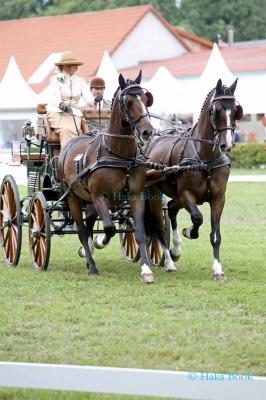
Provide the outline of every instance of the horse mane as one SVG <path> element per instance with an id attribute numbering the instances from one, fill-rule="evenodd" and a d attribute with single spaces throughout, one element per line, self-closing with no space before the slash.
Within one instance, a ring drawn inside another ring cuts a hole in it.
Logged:
<path id="1" fill-rule="evenodd" d="M 111 112 L 113 109 L 113 107 L 115 99 L 119 90 L 120 90 L 120 86 L 119 85 L 115 92 L 112 98 L 111 105 Z"/>
<path id="2" fill-rule="evenodd" d="M 200 113 L 198 119 L 197 123 L 198 121 L 199 123 L 199 121 L 202 116 L 202 114 L 204 110 L 208 100 L 209 100 L 209 96 L 215 91 L 215 88 L 213 88 L 207 95 L 201 108 Z"/>

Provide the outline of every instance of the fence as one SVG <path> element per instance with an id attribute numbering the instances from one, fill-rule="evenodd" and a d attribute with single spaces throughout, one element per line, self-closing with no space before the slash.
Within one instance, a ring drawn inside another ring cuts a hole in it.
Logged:
<path id="1" fill-rule="evenodd" d="M 30 388 L 56 390 L 90 392 L 144 396 L 206 400 L 251 400 L 265 400 L 266 388 L 266 377 L 259 377 L 248 375 L 239 375 L 231 373 L 223 374 L 204 372 L 183 372 L 156 370 L 135 369 L 104 367 L 46 364 L 26 363 L 0 362 L 0 387 Z"/>

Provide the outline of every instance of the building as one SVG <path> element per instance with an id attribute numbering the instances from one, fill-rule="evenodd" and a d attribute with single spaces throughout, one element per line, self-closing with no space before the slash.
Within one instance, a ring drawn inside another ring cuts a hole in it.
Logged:
<path id="1" fill-rule="evenodd" d="M 160 66 L 165 66 L 184 85 L 191 83 L 200 76 L 210 55 L 213 44 L 206 40 L 174 27 L 166 21 L 152 5 L 143 5 L 134 7 L 47 17 L 43 17 L 6 21 L 0 21 L 0 34 L 1 38 L 0 57 L 0 85 L 11 56 L 14 56 L 23 76 L 35 93 L 39 93 L 47 87 L 51 76 L 55 70 L 54 63 L 65 50 L 72 50 L 76 56 L 84 61 L 84 65 L 80 67 L 80 73 L 88 80 L 96 73 L 105 49 L 109 53 L 116 68 L 129 77 L 134 77 L 141 67 L 144 81 L 149 80 Z M 266 41 L 260 41 L 241 44 L 233 44 L 220 50 L 227 64 L 234 75 L 257 80 L 266 73 Z M 258 119 L 256 127 L 260 132 L 263 128 L 259 121 L 262 113 L 266 111 L 261 111 L 245 117 L 250 119 L 250 130 L 254 125 L 252 118 Z M 0 145 L 1 143 L 1 120 L 3 116 L 0 108 Z M 15 119 L 17 110 L 13 110 Z"/>

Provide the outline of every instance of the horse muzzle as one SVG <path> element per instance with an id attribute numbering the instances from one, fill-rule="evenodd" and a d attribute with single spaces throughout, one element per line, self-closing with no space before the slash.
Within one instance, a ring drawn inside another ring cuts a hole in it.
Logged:
<path id="1" fill-rule="evenodd" d="M 150 128 L 146 128 L 142 130 L 142 133 L 141 133 L 144 140 L 148 140 L 154 133 L 155 131 L 152 127 Z"/>

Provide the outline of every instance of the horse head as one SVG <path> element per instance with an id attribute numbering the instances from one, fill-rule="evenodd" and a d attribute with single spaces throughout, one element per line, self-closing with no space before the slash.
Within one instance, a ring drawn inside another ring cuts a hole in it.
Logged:
<path id="1" fill-rule="evenodd" d="M 223 86 L 221 78 L 219 79 L 215 88 L 212 92 L 212 96 L 210 98 L 209 108 L 208 109 L 209 121 L 214 131 L 215 141 L 219 143 L 220 147 L 223 151 L 229 151 L 232 149 L 234 142 L 233 138 L 236 121 L 241 119 L 243 115 L 243 110 L 241 105 L 237 104 L 234 93 L 237 85 L 237 78 L 230 87 Z"/>
<path id="2" fill-rule="evenodd" d="M 140 83 L 141 83 L 142 74 L 141 70 L 135 80 L 127 79 L 126 81 L 122 74 L 119 75 L 119 86 L 114 96 L 113 103 L 113 108 L 120 107 L 121 127 L 126 128 L 130 128 L 133 132 L 137 131 L 138 135 L 142 135 L 143 139 L 148 139 L 153 134 L 154 130 L 151 124 L 148 109 L 148 107 L 152 105 L 153 99 L 152 94 L 141 87 Z"/>

